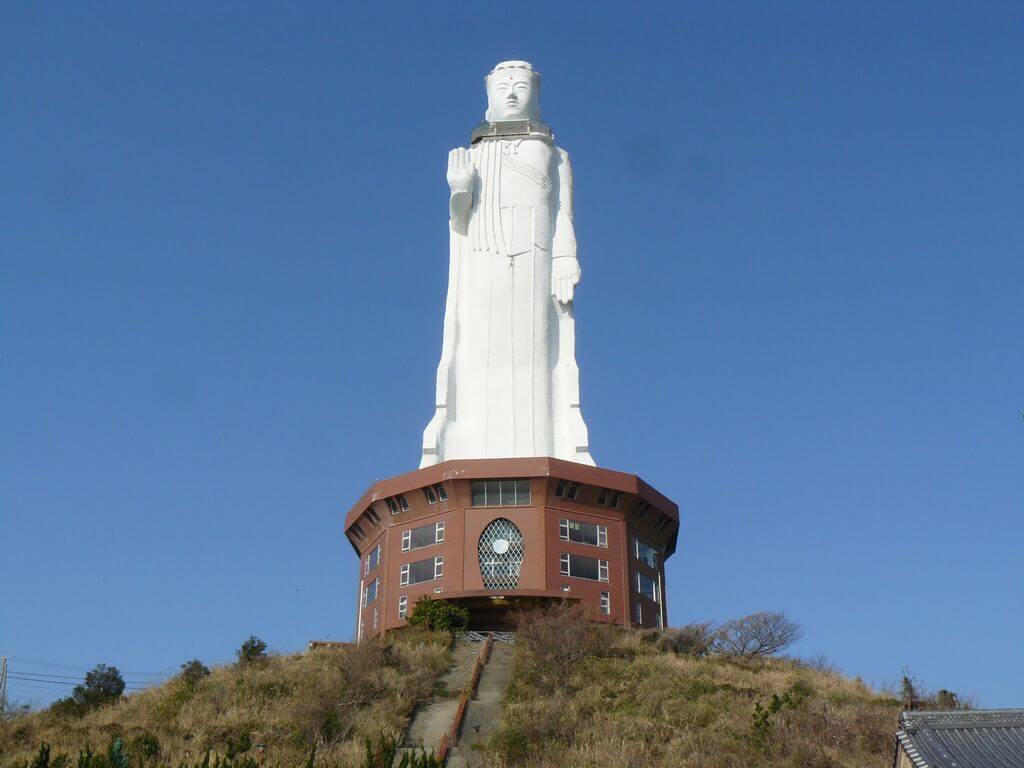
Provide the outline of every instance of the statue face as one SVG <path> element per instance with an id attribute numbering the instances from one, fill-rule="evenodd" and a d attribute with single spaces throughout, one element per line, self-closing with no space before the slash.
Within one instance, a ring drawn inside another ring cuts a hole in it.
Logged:
<path id="1" fill-rule="evenodd" d="M 532 71 L 517 68 L 497 69 L 487 78 L 486 85 L 488 100 L 487 120 L 497 122 L 535 118 L 539 117 L 538 98 L 539 94 Z"/>

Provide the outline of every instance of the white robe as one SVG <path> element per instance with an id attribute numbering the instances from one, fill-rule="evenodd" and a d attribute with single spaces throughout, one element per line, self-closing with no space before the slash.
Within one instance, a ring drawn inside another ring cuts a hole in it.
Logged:
<path id="1" fill-rule="evenodd" d="M 579 375 L 575 357 L 575 329 L 571 303 L 561 304 L 552 297 L 552 258 L 577 256 L 572 221 L 572 183 L 568 155 L 543 137 L 482 139 L 469 150 L 476 173 L 469 221 L 465 236 L 450 226 L 450 272 L 434 415 L 424 432 L 421 468 L 449 459 L 550 456 L 592 465 L 585 425 L 579 407 Z"/>

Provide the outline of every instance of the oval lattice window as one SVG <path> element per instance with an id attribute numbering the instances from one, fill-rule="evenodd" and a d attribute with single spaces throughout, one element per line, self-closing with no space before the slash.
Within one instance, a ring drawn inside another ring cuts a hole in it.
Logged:
<path id="1" fill-rule="evenodd" d="M 524 555 L 524 546 L 523 537 L 517 526 L 508 519 L 498 518 L 491 522 L 481 534 L 478 545 L 479 562 L 484 585 L 488 589 L 512 589 L 517 588 Z"/>

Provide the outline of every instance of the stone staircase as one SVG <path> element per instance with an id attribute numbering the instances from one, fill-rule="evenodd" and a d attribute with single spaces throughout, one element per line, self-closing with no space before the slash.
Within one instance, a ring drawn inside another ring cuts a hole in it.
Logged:
<path id="1" fill-rule="evenodd" d="M 419 708 L 414 715 L 402 744 L 396 752 L 395 765 L 399 763 L 405 753 L 423 750 L 447 757 L 447 764 L 453 768 L 474 768 L 484 763 L 474 746 L 486 741 L 500 717 L 504 692 L 512 676 L 513 647 L 507 642 L 479 642 L 480 638 L 463 636 L 453 647 L 453 665 L 443 679 L 444 691 Z M 473 686 L 478 660 L 482 660 L 473 696 L 468 699 L 461 694 Z"/>
<path id="2" fill-rule="evenodd" d="M 500 718 L 504 693 L 512 676 L 513 666 L 513 646 L 500 641 L 494 645 L 488 664 L 484 667 L 478 686 L 476 698 L 471 699 L 467 707 L 459 741 L 451 750 L 448 761 L 449 768 L 476 768 L 483 765 L 483 761 L 474 746 L 486 742 Z"/>
<path id="3" fill-rule="evenodd" d="M 452 652 L 454 662 L 451 668 L 442 679 L 445 690 L 417 709 L 409 726 L 402 744 L 397 751 L 395 765 L 400 761 L 403 754 L 421 750 L 437 752 L 442 737 L 449 732 L 457 709 L 461 693 L 470 680 L 480 647 L 478 643 L 456 642 Z"/>

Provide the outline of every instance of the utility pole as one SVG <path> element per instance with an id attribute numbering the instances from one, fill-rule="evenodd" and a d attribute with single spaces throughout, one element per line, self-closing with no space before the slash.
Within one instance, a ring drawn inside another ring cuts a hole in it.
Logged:
<path id="1" fill-rule="evenodd" d="M 7 711 L 7 663 L 8 659 L 5 655 L 0 658 L 0 720 L 5 720 Z"/>

